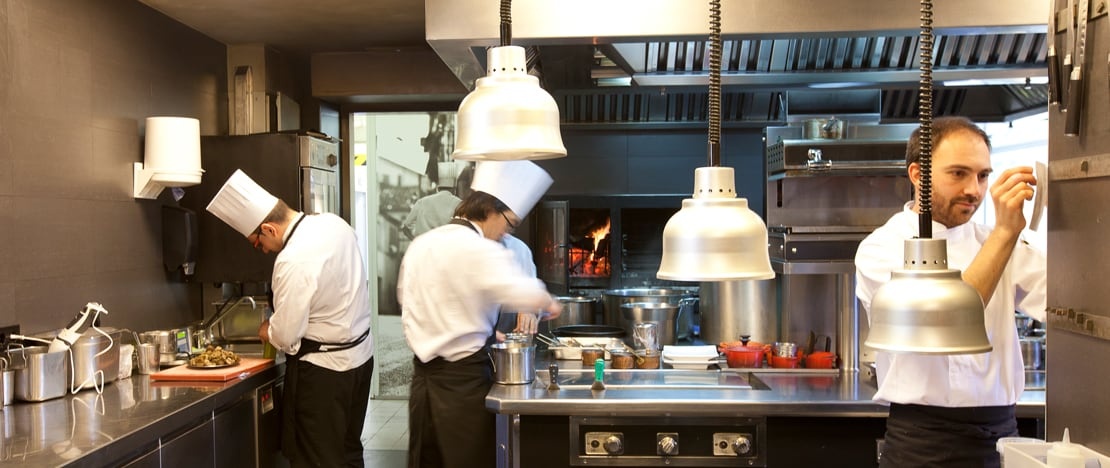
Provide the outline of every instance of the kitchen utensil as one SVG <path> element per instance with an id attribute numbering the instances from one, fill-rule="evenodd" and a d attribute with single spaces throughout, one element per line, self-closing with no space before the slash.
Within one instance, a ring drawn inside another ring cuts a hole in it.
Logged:
<path id="1" fill-rule="evenodd" d="M 1045 366 L 1045 341 L 1044 337 L 1023 337 L 1019 339 L 1019 344 L 1023 360 L 1024 369 L 1029 370 L 1044 370 Z"/>
<path id="2" fill-rule="evenodd" d="M 55 352 L 68 349 L 78 340 L 100 314 L 107 314 L 107 311 L 100 303 L 90 302 L 82 309 L 81 309 L 66 327 L 62 330 L 58 334 L 49 346 L 49 352 Z"/>
<path id="3" fill-rule="evenodd" d="M 136 349 L 137 359 L 136 368 L 140 374 L 148 375 L 158 371 L 159 367 L 159 353 L 155 344 L 151 343 L 140 343 Z"/>
<path id="4" fill-rule="evenodd" d="M 655 303 L 660 302 L 672 304 L 678 304 L 683 297 L 697 296 L 698 288 L 629 288 L 623 289 L 606 290 L 602 295 L 603 301 L 603 311 L 601 324 L 625 328 L 621 305 L 628 303 Z"/>
<path id="5" fill-rule="evenodd" d="M 549 383 L 547 387 L 547 391 L 556 391 L 560 389 L 560 388 L 557 382 L 558 378 L 558 365 L 553 363 L 549 365 Z"/>
<path id="6" fill-rule="evenodd" d="M 771 367 L 776 368 L 785 368 L 789 369 L 798 368 L 800 359 L 797 357 L 789 357 L 773 355 L 770 357 L 770 361 Z"/>
<path id="7" fill-rule="evenodd" d="M 739 346 L 734 346 L 725 350 L 726 362 L 730 368 L 756 368 L 762 366 L 763 351 L 763 347 Z"/>
<path id="8" fill-rule="evenodd" d="M 660 366 L 660 353 L 656 351 L 644 349 L 642 350 L 635 351 L 635 363 L 637 369 L 658 369 Z"/>
<path id="9" fill-rule="evenodd" d="M 1089 0 L 1079 0 L 1079 10 L 1075 20 L 1078 22 L 1076 39 L 1075 52 L 1073 59 L 1073 66 L 1069 78 L 1069 86 L 1067 100 L 1067 111 L 1065 115 L 1065 134 L 1071 136 L 1079 135 L 1081 119 L 1083 112 L 1082 104 L 1083 100 L 1083 76 L 1085 72 L 1083 68 L 1085 61 L 1087 36 L 1088 32 L 1088 18 Z"/>
<path id="10" fill-rule="evenodd" d="M 226 368 L 209 370 L 203 369 L 189 369 L 187 365 L 180 365 L 149 374 L 152 381 L 196 381 L 225 382 L 237 378 L 245 377 L 273 365 L 274 359 L 251 358 L 241 357 L 238 365 Z"/>
<path id="11" fill-rule="evenodd" d="M 811 354 L 814 352 L 814 348 L 816 344 L 816 336 L 815 332 L 811 331 L 808 338 L 807 344 L 805 350 L 805 354 Z"/>
<path id="12" fill-rule="evenodd" d="M 570 325 L 587 325 L 596 324 L 599 319 L 601 304 L 598 298 L 582 296 L 562 296 L 556 298 L 560 303 L 562 307 L 562 312 L 558 317 L 549 321 L 549 327 L 554 328 Z"/>
<path id="13" fill-rule="evenodd" d="M 490 354 L 493 365 L 495 383 L 513 385 L 530 383 L 534 380 L 535 374 L 534 360 L 535 352 L 535 345 L 528 345 L 518 342 L 507 342 L 497 343 L 490 346 Z"/>
<path id="14" fill-rule="evenodd" d="M 798 349 L 796 344 L 792 342 L 775 342 L 772 348 L 773 354 L 775 356 L 791 358 L 792 357 L 796 357 Z"/>
<path id="15" fill-rule="evenodd" d="M 599 359 L 594 362 L 594 381 L 591 386 L 591 391 L 601 391 L 605 390 L 605 386 L 603 381 L 604 369 L 604 360 Z"/>
<path id="16" fill-rule="evenodd" d="M 623 328 L 603 325 L 569 325 L 556 328 L 550 332 L 557 337 L 572 337 L 576 338 L 583 337 L 613 337 L 622 338 L 627 334 Z"/>
<path id="17" fill-rule="evenodd" d="M 835 368 L 836 359 L 836 355 L 830 352 L 819 351 L 806 355 L 804 358 L 804 363 L 806 368 L 817 369 L 828 369 Z"/>
<path id="18" fill-rule="evenodd" d="M 638 323 L 634 324 L 633 333 L 634 344 L 633 345 L 635 350 L 645 350 L 654 351 L 659 349 L 658 328 L 656 323 L 652 322 Z"/>
<path id="19" fill-rule="evenodd" d="M 631 369 L 635 367 L 635 357 L 632 352 L 625 350 L 613 350 L 609 352 L 613 369 Z"/>
<path id="20" fill-rule="evenodd" d="M 603 349 L 599 348 L 581 348 L 581 362 L 584 367 L 592 366 L 596 360 L 600 359 L 604 360 L 605 353 Z"/>
<path id="21" fill-rule="evenodd" d="M 662 345 L 672 345 L 676 343 L 677 330 L 676 321 L 679 310 L 678 304 L 657 302 L 651 303 L 634 303 L 621 304 L 621 312 L 624 319 L 626 332 L 633 335 L 632 345 L 638 349 L 642 347 L 639 343 L 635 341 L 637 328 L 641 324 L 655 324 L 655 349 Z"/>
<path id="22" fill-rule="evenodd" d="M 1057 12 L 1055 6 L 1055 1 L 1050 6 L 1049 10 L 1048 29 L 1047 41 L 1048 41 L 1047 61 L 1049 82 L 1049 104 L 1059 104 L 1062 93 L 1062 84 L 1061 80 L 1059 58 L 1057 54 L 1055 45 L 1057 33 L 1056 26 L 1056 20 Z"/>
<path id="23" fill-rule="evenodd" d="M 69 378 L 69 351 L 48 352 L 48 346 L 34 346 L 11 351 L 22 355 L 25 359 L 26 365 L 15 370 L 15 397 L 20 400 L 36 402 L 64 396 L 68 388 Z"/>
<path id="24" fill-rule="evenodd" d="M 14 370 L 9 368 L 9 363 L 8 359 L 4 357 L 0 357 L 0 403 L 4 406 L 10 405 L 14 398 L 15 387 L 14 389 L 15 374 Z"/>
<path id="25" fill-rule="evenodd" d="M 824 346 L 823 351 L 826 352 L 831 352 L 831 337 L 829 336 L 825 336 L 824 339 Z"/>

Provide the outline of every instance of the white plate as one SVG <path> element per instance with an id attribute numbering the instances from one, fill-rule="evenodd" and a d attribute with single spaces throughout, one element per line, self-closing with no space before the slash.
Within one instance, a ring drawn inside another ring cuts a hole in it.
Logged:
<path id="1" fill-rule="evenodd" d="M 663 348 L 662 355 L 665 361 L 677 361 L 703 364 L 707 361 L 715 360 L 719 355 L 716 346 L 672 346 L 668 345 Z"/>
<path id="2" fill-rule="evenodd" d="M 662 363 L 669 365 L 674 369 L 691 370 L 706 370 L 712 364 L 716 364 L 716 361 L 706 362 L 700 362 L 678 361 L 664 359 Z"/>

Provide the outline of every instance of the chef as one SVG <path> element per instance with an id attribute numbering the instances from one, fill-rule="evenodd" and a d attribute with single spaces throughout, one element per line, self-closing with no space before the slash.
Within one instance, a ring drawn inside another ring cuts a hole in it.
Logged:
<path id="1" fill-rule="evenodd" d="M 272 278 L 274 315 L 259 326 L 259 336 L 287 355 L 283 407 L 283 451 L 293 466 L 363 466 L 362 428 L 368 403 L 373 364 L 373 340 L 370 334 L 370 309 L 366 275 L 354 231 L 344 220 L 330 213 L 310 215 L 294 210 L 261 187 L 242 171 L 238 169 L 227 181 L 206 209 L 239 232 L 256 248 L 265 253 L 277 253 Z"/>
<path id="2" fill-rule="evenodd" d="M 457 207 L 451 222 L 414 239 L 403 258 L 398 283 L 398 298 L 402 307 L 402 324 L 405 337 L 415 356 L 409 407 L 410 428 L 408 462 L 409 467 L 495 467 L 495 424 L 493 414 L 486 410 L 484 401 L 493 381 L 488 345 L 494 341 L 499 308 L 522 310 L 545 310 L 552 319 L 562 311 L 558 302 L 547 292 L 542 282 L 524 272 L 509 250 L 501 242 L 502 236 L 514 230 L 552 183 L 551 177 L 532 161 L 479 161 L 471 187 L 473 191 Z"/>

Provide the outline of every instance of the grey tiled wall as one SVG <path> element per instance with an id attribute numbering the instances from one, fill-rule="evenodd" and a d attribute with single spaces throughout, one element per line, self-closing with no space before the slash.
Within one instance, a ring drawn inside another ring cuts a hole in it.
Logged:
<path id="1" fill-rule="evenodd" d="M 132 198 L 132 163 L 142 161 L 145 117 L 163 115 L 200 118 L 202 134 L 226 134 L 226 47 L 133 0 L 0 0 L 0 325 L 19 323 L 27 333 L 61 328 L 87 301 L 101 302 L 110 312 L 103 325 L 144 330 L 176 326 L 201 317 L 200 287 L 181 282 L 164 271 L 161 256 L 161 204 L 175 203 L 168 189 L 156 201 Z"/>

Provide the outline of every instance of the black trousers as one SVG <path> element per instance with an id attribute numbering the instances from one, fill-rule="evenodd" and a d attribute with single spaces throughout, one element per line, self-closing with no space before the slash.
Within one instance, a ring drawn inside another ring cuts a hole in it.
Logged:
<path id="1" fill-rule="evenodd" d="M 324 368 L 302 360 L 291 359 L 287 361 L 283 402 L 283 452 L 294 467 L 364 467 L 364 457 L 361 436 L 368 404 L 374 361 L 372 357 L 366 363 L 352 370 L 339 372 Z"/>
<path id="2" fill-rule="evenodd" d="M 885 438 L 880 464 L 882 468 L 930 467 L 943 468 L 959 468 L 1000 467 L 1000 457 L 996 449 L 998 438 L 1018 435 L 1015 406 L 950 408 L 918 405 L 906 405 L 891 403 Z"/>
<path id="3" fill-rule="evenodd" d="M 471 468 L 495 466 L 495 416 L 485 408 L 485 398 L 492 385 L 492 365 L 487 351 L 484 349 L 455 363 L 436 358 L 425 364 L 414 358 L 414 368 L 409 405 L 410 434 L 408 460 L 408 468 Z"/>

